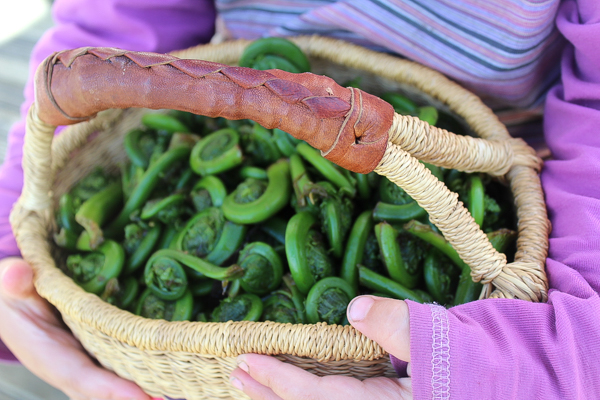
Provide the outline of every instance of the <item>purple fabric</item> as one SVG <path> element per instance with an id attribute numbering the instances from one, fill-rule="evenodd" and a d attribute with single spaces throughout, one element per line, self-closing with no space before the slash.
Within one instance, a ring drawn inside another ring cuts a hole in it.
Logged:
<path id="1" fill-rule="evenodd" d="M 0 361 L 2 362 L 13 363 L 17 363 L 18 361 L 2 341 L 0 339 Z"/>
<path id="2" fill-rule="evenodd" d="M 414 399 L 548 398 L 600 398 L 600 369 L 596 361 L 600 353 L 600 311 L 598 262 L 600 255 L 600 140 L 600 51 L 600 4 L 595 0 L 570 0 L 561 5 L 557 21 L 560 31 L 572 45 L 565 50 L 562 65 L 562 85 L 550 91 L 546 106 L 545 135 L 554 160 L 546 162 L 542 179 L 553 229 L 547 266 L 550 288 L 548 304 L 537 304 L 514 300 L 492 299 L 466 304 L 447 310 L 437 305 L 408 302 L 411 320 L 411 350 Z M 46 34 L 36 48 L 32 57 L 32 70 L 47 55 L 56 50 L 87 45 L 121 47 L 135 50 L 168 51 L 208 40 L 213 30 L 214 10 L 209 3 L 196 0 L 111 0 L 86 8 L 82 0 L 57 0 L 55 5 L 58 27 Z M 7 220 L 10 207 L 20 192 L 22 176 L 20 165 L 23 130 L 23 123 L 18 123 L 11 131 L 8 156 L 0 172 L 0 257 L 18 253 Z M 27 86 L 27 106 L 32 100 L 31 84 Z M 405 363 L 392 360 L 399 370 Z"/>
<path id="3" fill-rule="evenodd" d="M 571 1 L 561 3 L 557 24 L 561 32 L 572 45 L 566 48 L 562 62 L 562 84 L 551 91 L 547 100 L 545 114 L 545 138 L 554 158 L 545 164 L 542 179 L 550 217 L 553 224 L 547 268 L 550 290 L 548 304 L 538 304 L 515 300 L 491 299 L 458 306 L 447 311 L 438 306 L 409 302 L 411 331 L 411 367 L 415 399 L 446 398 L 474 399 L 491 398 L 542 398 L 547 399 L 600 398 L 600 368 L 597 360 L 600 355 L 600 273 L 600 134 L 600 3 L 594 0 Z"/>

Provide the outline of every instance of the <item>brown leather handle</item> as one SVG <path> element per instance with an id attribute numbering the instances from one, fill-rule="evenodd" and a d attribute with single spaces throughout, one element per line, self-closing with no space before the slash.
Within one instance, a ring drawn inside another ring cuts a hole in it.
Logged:
<path id="1" fill-rule="evenodd" d="M 376 168 L 384 154 L 388 141 L 388 132 L 393 120 L 394 111 L 390 105 L 377 97 L 354 88 L 343 88 L 330 78 L 309 73 L 295 74 L 277 70 L 262 71 L 205 61 L 180 59 L 169 55 L 126 51 L 112 48 L 82 48 L 56 53 L 46 59 L 38 69 L 36 76 L 36 101 L 39 119 L 54 126 L 74 124 L 89 119 L 100 111 L 113 108 L 126 108 L 175 109 L 212 117 L 224 117 L 228 119 L 252 119 L 267 128 L 279 128 L 321 150 L 323 155 L 335 163 L 351 171 L 366 173 Z"/>

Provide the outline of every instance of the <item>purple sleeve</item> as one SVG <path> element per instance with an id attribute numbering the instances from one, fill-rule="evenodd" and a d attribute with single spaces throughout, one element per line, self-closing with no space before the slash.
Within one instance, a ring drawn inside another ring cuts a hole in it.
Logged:
<path id="1" fill-rule="evenodd" d="M 0 339 L 0 362 L 3 363 L 18 363 L 18 361 L 16 358 L 5 345 Z"/>
<path id="2" fill-rule="evenodd" d="M 0 169 L 0 259 L 19 254 L 8 219 L 12 206 L 20 194 L 22 186 L 23 174 L 21 164 L 23 140 L 25 129 L 24 119 L 27 111 L 33 100 L 33 85 L 31 79 L 37 67 L 47 56 L 56 51 L 85 46 L 107 46 L 139 51 L 166 52 L 208 42 L 214 33 L 215 25 L 215 8 L 212 0 L 105 0 L 100 2 L 77 0 L 56 0 L 52 8 L 56 26 L 45 33 L 34 49 L 30 61 L 30 79 L 25 89 L 25 101 L 21 108 L 22 121 L 15 124 L 9 132 L 8 149 L 4 162 Z M 0 360 L 8 361 L 14 358 L 0 340 Z"/>
<path id="3" fill-rule="evenodd" d="M 551 91 L 547 99 L 545 114 L 545 137 L 554 159 L 545 163 L 542 178 L 549 214 L 553 225 L 547 269 L 550 289 L 548 302 L 544 304 L 504 299 L 490 299 L 458 306 L 448 310 L 436 305 L 425 305 L 409 302 L 411 331 L 411 367 L 415 399 L 465 399 L 510 398 L 535 399 L 600 398 L 600 302 L 600 183 L 600 3 L 596 0 L 569 0 L 562 3 L 557 19 L 558 28 L 569 42 L 562 59 L 562 82 Z"/>
<path id="4" fill-rule="evenodd" d="M 56 51 L 86 46 L 107 46 L 139 51 L 166 52 L 208 42 L 214 33 L 215 23 L 215 11 L 213 1 L 209 0 L 106 0 L 101 2 L 76 0 L 56 0 L 53 6 L 53 15 L 57 25 L 45 33 L 34 49 L 30 62 L 30 78 L 37 67 L 47 56 Z M 9 132 L 8 149 L 4 163 L 0 170 L 0 258 L 19 254 L 9 223 L 8 217 L 13 204 L 17 199 L 21 191 L 23 176 L 21 165 L 24 129 L 24 122 L 22 121 L 13 126 Z M 33 85 L 30 79 L 25 89 L 25 101 L 21 108 L 23 119 L 33 99 Z"/>

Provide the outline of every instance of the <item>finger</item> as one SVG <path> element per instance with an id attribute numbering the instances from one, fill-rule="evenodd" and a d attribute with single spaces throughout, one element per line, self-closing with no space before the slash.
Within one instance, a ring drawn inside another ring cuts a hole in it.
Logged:
<path id="1" fill-rule="evenodd" d="M 348 319 L 353 326 L 362 333 L 382 346 L 387 352 L 404 361 L 410 361 L 410 345 L 409 314 L 407 305 L 404 301 L 367 295 L 357 297 L 349 304 L 347 313 Z"/>
<path id="2" fill-rule="evenodd" d="M 149 398 L 134 384 L 124 380 L 96 366 L 75 338 L 61 327 L 47 321 L 36 321 L 37 323 L 24 324 L 20 329 L 2 330 L 2 337 L 18 359 L 34 374 L 63 392 L 71 394 L 73 398 L 89 399 L 90 393 L 104 400 L 123 399 L 134 399 L 146 400 Z"/>
<path id="3" fill-rule="evenodd" d="M 2 260 L 0 263 L 0 294 L 10 299 L 19 300 L 34 296 L 36 293 L 33 283 L 33 271 L 29 264 L 23 260 L 18 258 L 10 258 Z"/>
<path id="4" fill-rule="evenodd" d="M 408 399 L 412 400 L 413 398 L 412 383 L 412 378 L 408 377 L 403 377 L 405 378 L 401 378 L 397 379 L 398 383 L 399 386 L 402 393 L 402 398 L 408 400 Z"/>
<path id="5" fill-rule="evenodd" d="M 67 381 L 73 391 L 84 394 L 88 398 L 106 400 L 151 400 L 150 396 L 144 393 L 142 389 L 134 383 L 121 378 L 114 373 L 105 369 L 96 366 L 89 357 L 83 353 L 79 353 L 78 357 L 79 361 L 79 371 L 77 377 L 73 376 Z M 73 363 L 72 367 L 77 367 L 76 363 Z"/>
<path id="6" fill-rule="evenodd" d="M 376 378 L 370 378 L 361 382 L 365 388 L 364 391 L 367 395 L 363 398 L 369 399 L 412 400 L 412 382 L 411 378 L 393 378 L 378 377 Z"/>
<path id="7" fill-rule="evenodd" d="M 31 316 L 35 321 L 39 319 L 57 321 L 56 312 L 44 299 L 40 297 L 35 288 L 33 282 L 34 272 L 30 265 L 22 259 L 18 258 L 7 258 L 0 261 L 0 302 L 2 301 L 14 309 Z"/>
<path id="8" fill-rule="evenodd" d="M 253 400 L 283 400 L 279 396 L 274 393 L 271 389 L 261 384 L 255 380 L 247 373 L 240 368 L 236 368 L 231 374 L 230 379 L 231 384 L 238 389 L 241 390 Z"/>
<path id="9" fill-rule="evenodd" d="M 37 294 L 33 285 L 33 271 L 27 263 L 19 259 L 5 259 L 0 262 L 0 315 L 2 319 L 0 326 L 0 335 L 5 343 L 26 368 L 43 380 L 74 398 L 88 399 L 93 398 L 111 400 L 132 399 L 149 400 L 148 396 L 135 384 L 120 378 L 114 374 L 99 367 L 93 362 L 78 342 L 55 315 L 52 307 Z"/>
<path id="10" fill-rule="evenodd" d="M 275 394 L 285 400 L 322 399 L 334 400 L 363 399 L 392 399 L 399 400 L 411 398 L 408 391 L 401 386 L 401 381 L 397 379 L 381 378 L 374 378 L 363 381 L 345 376 L 332 376 L 319 377 L 290 364 L 284 363 L 272 357 L 253 354 L 238 356 L 239 368 L 247 371 L 248 375 L 259 384 L 268 388 Z M 267 400 L 278 399 L 269 397 L 257 398 Z M 259 389 L 261 394 L 268 393 L 263 389 Z M 258 388 L 255 384 L 252 389 Z"/>
<path id="11" fill-rule="evenodd" d="M 318 383 L 319 378 L 312 374 L 290 364 L 284 363 L 272 357 L 253 354 L 240 355 L 237 359 L 239 368 L 245 371 L 256 381 L 260 384 L 269 388 L 278 396 L 286 400 L 297 399 L 301 399 L 305 392 L 303 388 L 310 387 L 315 387 Z"/>
<path id="12" fill-rule="evenodd" d="M 150 398 L 134 383 L 121 378 L 109 371 L 97 366 L 70 333 L 56 326 L 48 325 L 38 331 L 33 330 L 22 334 L 20 339 L 29 345 L 27 351 L 17 348 L 15 353 L 22 363 L 34 374 L 72 397 L 80 397 L 84 399 L 95 398 L 106 400 L 149 400 Z M 9 340 L 13 341 L 11 336 L 9 331 Z"/>
<path id="13" fill-rule="evenodd" d="M 413 376 L 411 374 L 411 363 L 408 363 L 407 366 L 406 373 L 408 377 L 409 377 Z"/>

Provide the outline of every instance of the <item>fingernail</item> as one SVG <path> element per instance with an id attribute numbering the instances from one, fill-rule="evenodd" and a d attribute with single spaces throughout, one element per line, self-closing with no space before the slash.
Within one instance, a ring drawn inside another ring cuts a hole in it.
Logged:
<path id="1" fill-rule="evenodd" d="M 249 367 L 247 363 L 245 361 L 245 357 L 244 355 L 240 355 L 236 358 L 237 366 L 238 367 L 247 373 L 248 373 L 249 369 Z"/>
<path id="2" fill-rule="evenodd" d="M 356 322 L 362 321 L 366 316 L 374 303 L 374 300 L 370 297 L 365 296 L 361 297 L 357 297 L 350 303 L 349 307 L 348 316 L 351 321 Z"/>
<path id="3" fill-rule="evenodd" d="M 238 368 L 239 368 L 246 372 L 247 373 L 249 372 L 249 368 L 247 364 L 245 362 L 242 362 L 238 363 Z"/>
<path id="4" fill-rule="evenodd" d="M 243 385 L 241 381 L 235 377 L 230 377 L 230 382 L 235 388 L 239 390 L 243 390 Z"/>

